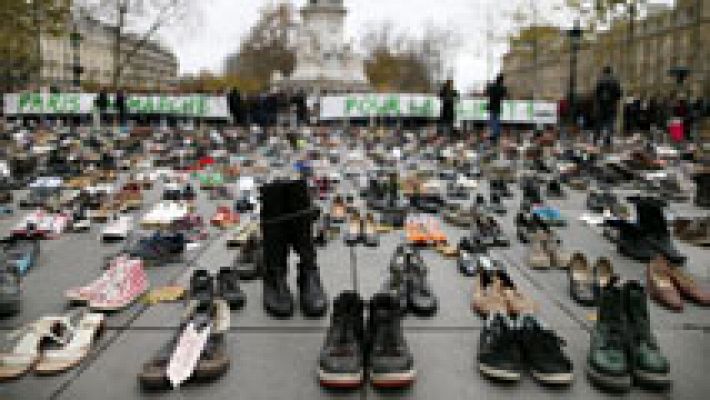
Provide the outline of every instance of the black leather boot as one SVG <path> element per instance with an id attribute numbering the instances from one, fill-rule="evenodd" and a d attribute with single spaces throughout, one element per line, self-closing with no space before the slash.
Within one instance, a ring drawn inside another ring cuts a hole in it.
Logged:
<path id="1" fill-rule="evenodd" d="M 313 231 L 314 213 L 308 212 L 313 208 L 305 180 L 299 180 L 288 183 L 289 213 L 294 214 L 301 213 L 298 217 L 291 219 L 289 223 L 289 240 L 299 257 L 298 272 L 298 283 L 300 304 L 303 314 L 309 317 L 322 317 L 327 312 L 328 302 L 321 281 L 316 260 L 316 253 L 313 238 Z"/>
<path id="2" fill-rule="evenodd" d="M 263 275 L 263 302 L 265 310 L 272 316 L 283 318 L 292 317 L 294 310 L 294 300 L 287 283 L 288 267 L 288 247 L 286 223 L 276 220 L 287 212 L 284 202 L 287 197 L 286 184 L 282 182 L 273 182 L 262 187 L 261 192 L 262 201 L 261 216 L 261 227 L 262 231 L 264 268 Z"/>
<path id="3" fill-rule="evenodd" d="M 639 227 L 648 242 L 655 251 L 663 255 L 670 261 L 675 264 L 683 264 L 687 258 L 679 252 L 673 243 L 662 208 L 665 204 L 663 201 L 655 198 L 642 198 L 632 198 L 628 199 L 636 205 Z"/>

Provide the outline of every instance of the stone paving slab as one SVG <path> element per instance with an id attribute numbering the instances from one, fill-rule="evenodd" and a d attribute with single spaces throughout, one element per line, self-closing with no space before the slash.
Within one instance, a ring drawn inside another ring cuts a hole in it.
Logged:
<path id="1" fill-rule="evenodd" d="M 232 313 L 232 327 L 227 339 L 233 366 L 225 377 L 211 384 L 188 386 L 178 391 L 156 394 L 141 393 L 135 378 L 143 362 L 168 339 L 177 325 L 184 306 L 180 303 L 163 304 L 147 307 L 140 305 L 108 317 L 108 330 L 86 364 L 75 370 L 55 377 L 41 378 L 30 375 L 17 381 L 0 384 L 0 399 L 47 399 L 54 394 L 63 399 L 94 399 L 99 394 L 108 399 L 157 398 L 253 399 L 382 398 L 406 398 L 429 399 L 445 395 L 451 398 L 584 398 L 611 398 L 590 386 L 582 373 L 589 335 L 584 329 L 592 326 L 589 316 L 593 310 L 578 306 L 569 297 L 565 271 L 532 271 L 525 266 L 525 248 L 515 241 L 513 221 L 520 199 L 516 188 L 516 198 L 505 201 L 511 211 L 499 220 L 512 242 L 512 248 L 495 252 L 507 263 L 511 275 L 518 285 L 541 304 L 540 318 L 569 342 L 568 351 L 575 363 L 577 378 L 571 389 L 557 390 L 540 387 L 527 377 L 517 386 L 501 386 L 483 379 L 476 370 L 475 357 L 482 321 L 470 311 L 472 280 L 458 274 L 454 260 L 446 260 L 433 250 L 421 252 L 430 270 L 430 281 L 440 301 L 440 309 L 436 316 L 424 319 L 408 316 L 403 324 L 419 370 L 419 380 L 412 389 L 400 392 L 383 392 L 370 389 L 348 393 L 322 391 L 315 380 L 316 359 L 330 319 L 305 319 L 298 312 L 291 320 L 275 320 L 265 315 L 261 307 L 261 281 L 242 283 L 248 298 L 245 309 Z M 27 276 L 24 284 L 27 291 L 21 315 L 0 321 L 0 329 L 13 329 L 40 316 L 66 311 L 62 293 L 66 288 L 89 281 L 100 273 L 100 261 L 114 249 L 96 243 L 99 228 L 90 233 L 64 236 L 58 240 L 43 242 L 41 264 Z M 673 314 L 651 303 L 651 316 L 660 344 L 671 361 L 676 383 L 671 393 L 657 394 L 634 389 L 626 398 L 703 398 L 710 386 L 705 377 L 706 360 L 710 357 L 710 317 L 706 310 L 691 305 L 683 313 Z M 388 272 L 388 266 L 393 250 L 403 240 L 401 231 L 383 235 L 380 248 L 355 248 L 356 268 L 352 267 L 350 250 L 339 238 L 317 252 L 324 283 L 331 299 L 342 290 L 356 287 L 366 299 L 379 290 Z M 226 233 L 210 228 L 212 237 L 184 263 L 147 270 L 154 287 L 176 281 L 184 282 L 194 268 L 216 269 L 231 262 L 236 252 L 225 248 Z M 572 219 L 569 227 L 558 230 L 569 248 L 583 248 L 590 258 L 609 256 L 623 278 L 642 278 L 644 265 L 618 255 L 614 247 L 591 229 Z M 706 250 L 679 243 L 679 248 L 690 256 L 689 270 L 701 278 L 710 276 Z M 570 199 L 560 204 L 570 217 L 584 210 L 584 193 L 570 191 Z M 216 206 L 202 192 L 197 203 L 198 211 L 208 220 Z M 454 245 L 467 231 L 441 225 Z M 289 281 L 295 294 L 295 258 L 291 258 Z M 159 186 L 150 193 L 146 208 L 160 196 Z M 11 221 L 1 220 L 0 228 L 12 226 Z"/>

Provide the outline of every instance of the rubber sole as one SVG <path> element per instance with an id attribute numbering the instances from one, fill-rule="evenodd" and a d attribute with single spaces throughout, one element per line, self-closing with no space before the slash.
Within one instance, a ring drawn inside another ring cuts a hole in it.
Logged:
<path id="1" fill-rule="evenodd" d="M 369 379 L 372 385 L 377 388 L 401 388 L 410 386 L 416 380 L 416 370 L 412 369 L 407 371 L 388 373 L 379 373 L 369 372 Z"/>
<path id="2" fill-rule="evenodd" d="M 614 391 L 625 392 L 631 389 L 632 383 L 632 379 L 631 375 L 619 376 L 611 376 L 600 373 L 587 366 L 586 371 L 588 377 L 592 383 L 602 388 Z"/>
<path id="3" fill-rule="evenodd" d="M 649 373 L 637 370 L 634 370 L 632 376 L 633 374 L 633 383 L 638 386 L 651 389 L 663 390 L 668 389 L 671 385 L 671 380 L 669 374 Z"/>
<path id="4" fill-rule="evenodd" d="M 364 372 L 360 371 L 355 373 L 331 373 L 318 369 L 318 376 L 319 382 L 322 387 L 340 389 L 356 389 L 363 385 L 364 377 Z"/>
<path id="5" fill-rule="evenodd" d="M 574 380 L 574 376 L 572 372 L 566 373 L 543 373 L 534 371 L 530 371 L 530 372 L 534 379 L 544 384 L 555 385 L 565 385 L 570 384 Z"/>
<path id="6" fill-rule="evenodd" d="M 485 376 L 492 379 L 501 381 L 512 382 L 518 382 L 521 378 L 521 372 L 503 370 L 495 367 L 479 363 L 479 371 Z"/>

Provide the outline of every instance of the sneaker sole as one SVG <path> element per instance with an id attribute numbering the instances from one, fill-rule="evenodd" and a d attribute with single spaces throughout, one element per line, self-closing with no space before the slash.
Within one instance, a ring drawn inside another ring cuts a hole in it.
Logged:
<path id="1" fill-rule="evenodd" d="M 412 384 L 416 378 L 416 370 L 412 370 L 393 373 L 378 373 L 370 372 L 369 377 L 370 381 L 374 387 L 383 388 L 397 388 L 406 387 Z"/>
<path id="2" fill-rule="evenodd" d="M 364 374 L 362 371 L 354 373 L 330 373 L 320 369 L 318 371 L 318 378 L 321 386 L 329 388 L 346 389 L 352 389 L 360 387 L 362 385 L 364 378 Z"/>
<path id="3" fill-rule="evenodd" d="M 572 372 L 566 373 L 540 373 L 542 372 L 531 371 L 531 374 L 535 380 L 545 384 L 563 385 L 570 384 L 574 380 L 574 376 Z"/>
<path id="4" fill-rule="evenodd" d="M 479 371 L 485 376 L 492 379 L 504 381 L 515 382 L 520 380 L 521 376 L 520 372 L 509 371 L 490 366 L 483 364 L 479 364 Z"/>
<path id="5" fill-rule="evenodd" d="M 650 373 L 634 370 L 633 373 L 633 380 L 635 385 L 644 387 L 660 389 L 664 389 L 668 388 L 671 384 L 670 376 L 668 374 Z"/>
<path id="6" fill-rule="evenodd" d="M 622 376 L 610 376 L 601 374 L 595 371 L 588 366 L 587 365 L 586 371 L 587 375 L 591 381 L 601 387 L 612 390 L 619 391 L 627 391 L 631 389 L 632 379 L 630 375 Z"/>

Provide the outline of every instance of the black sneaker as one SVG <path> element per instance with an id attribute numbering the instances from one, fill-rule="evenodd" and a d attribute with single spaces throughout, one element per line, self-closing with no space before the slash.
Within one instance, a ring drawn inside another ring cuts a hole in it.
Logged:
<path id="1" fill-rule="evenodd" d="M 229 267 L 222 267 L 217 274 L 217 296 L 225 300 L 228 304 L 231 310 L 237 310 L 242 308 L 246 302 L 246 297 L 239 284 L 239 274 L 237 270 Z"/>
<path id="2" fill-rule="evenodd" d="M 524 361 L 534 379 L 544 384 L 559 385 L 570 384 L 574 379 L 572 363 L 562 349 L 566 342 L 557 336 L 553 331 L 543 328 L 536 318 L 528 315 L 522 318 L 519 333 L 522 355 Z"/>
<path id="3" fill-rule="evenodd" d="M 478 359 L 479 369 L 482 374 L 487 377 L 496 380 L 512 382 L 520 380 L 522 367 L 521 362 L 521 353 L 518 342 L 518 336 L 516 331 L 511 325 L 511 321 L 506 317 L 498 313 L 496 313 L 489 318 L 480 334 L 478 353 Z"/>
<path id="4" fill-rule="evenodd" d="M 322 387 L 347 389 L 360 387 L 364 379 L 363 342 L 364 337 L 363 320 L 363 302 L 357 292 L 344 291 L 334 300 L 330 326 L 327 333 L 324 344 L 320 352 L 318 375 L 319 381 Z"/>
<path id="5" fill-rule="evenodd" d="M 435 314 L 438 308 L 438 300 L 432 289 L 428 279 L 428 270 L 421 257 L 417 251 L 408 252 L 406 259 L 407 289 L 407 299 L 408 309 L 418 316 L 423 316 L 427 317 Z"/>
<path id="6" fill-rule="evenodd" d="M 214 279 L 210 272 L 202 269 L 194 270 L 190 282 L 190 299 L 200 302 L 208 303 L 212 301 L 214 296 Z"/>
<path id="7" fill-rule="evenodd" d="M 390 293 L 378 293 L 371 298 L 368 326 L 368 345 L 367 358 L 369 369 L 369 378 L 373 386 L 381 388 L 401 388 L 411 385 L 416 378 L 413 357 L 404 337 L 401 325 L 401 313 L 398 299 Z"/>

